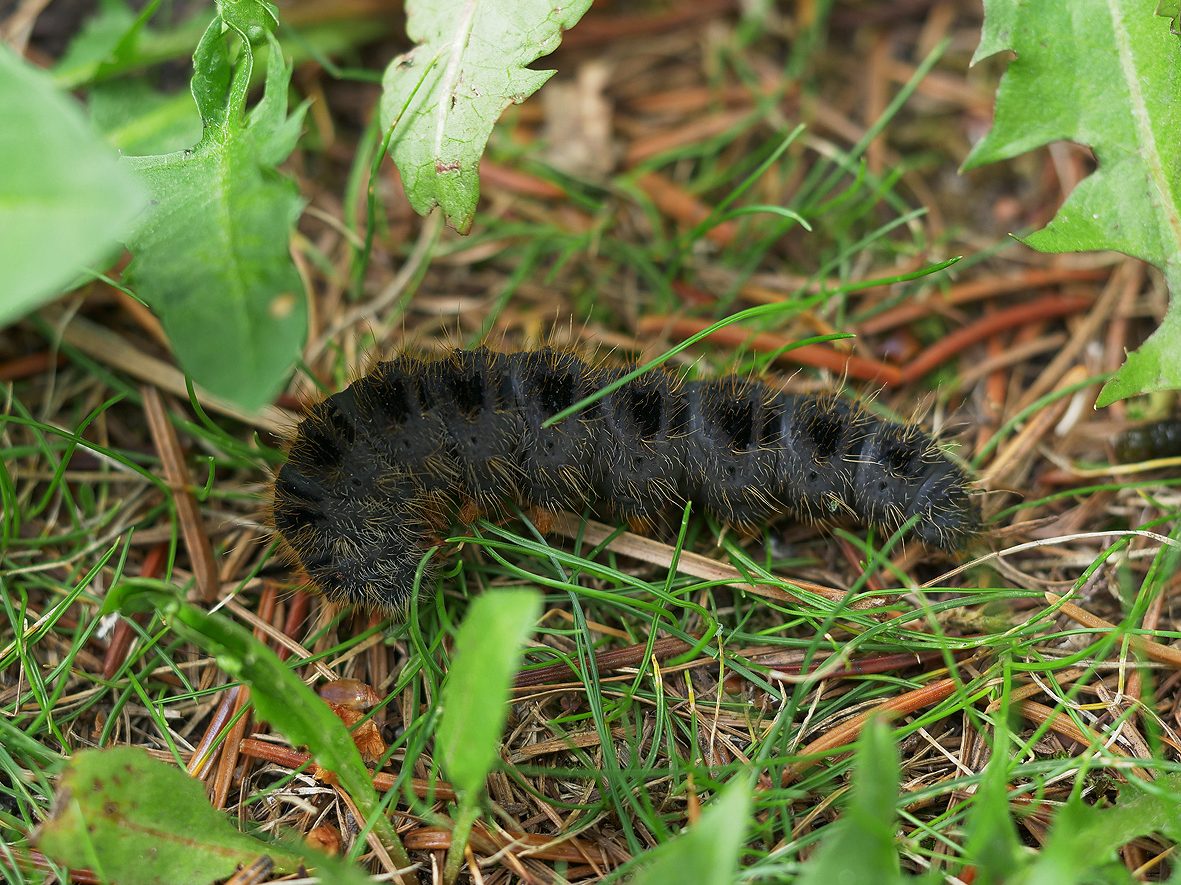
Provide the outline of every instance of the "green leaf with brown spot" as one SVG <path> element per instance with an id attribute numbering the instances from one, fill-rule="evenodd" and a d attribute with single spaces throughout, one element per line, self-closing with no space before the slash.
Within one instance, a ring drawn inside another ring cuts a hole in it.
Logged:
<path id="1" fill-rule="evenodd" d="M 239 832 L 225 815 L 211 807 L 202 784 L 174 766 L 155 759 L 139 748 L 122 747 L 79 752 L 72 758 L 60 780 L 52 815 L 37 833 L 37 847 L 48 856 L 72 869 L 89 868 L 105 881 L 168 885 L 208 883 L 231 875 L 237 867 L 247 865 L 266 854 L 280 870 L 294 871 L 302 860 L 297 855 Z"/>
<path id="2" fill-rule="evenodd" d="M 438 204 L 450 223 L 463 233 L 470 228 L 479 197 L 479 161 L 495 123 L 510 103 L 521 103 L 556 72 L 532 69 L 527 65 L 557 48 L 563 30 L 574 26 L 590 6 L 589 0 L 413 0 L 407 4 L 407 34 L 419 45 L 391 62 L 384 75 L 381 114 L 383 128 L 394 127 L 388 149 L 402 176 L 407 196 L 415 210 L 424 215 Z"/>

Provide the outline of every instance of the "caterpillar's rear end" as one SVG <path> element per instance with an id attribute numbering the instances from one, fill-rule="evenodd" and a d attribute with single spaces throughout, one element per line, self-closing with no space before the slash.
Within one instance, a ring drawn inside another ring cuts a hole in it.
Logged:
<path id="1" fill-rule="evenodd" d="M 913 520 L 911 533 L 924 543 L 949 550 L 959 549 L 980 527 L 967 476 L 917 427 L 883 421 L 836 397 L 793 396 L 735 377 L 689 382 L 662 370 L 643 374 L 549 428 L 544 425 L 552 417 L 623 376 L 622 370 L 592 366 L 572 355 L 547 349 L 507 355 L 477 348 L 426 361 L 404 357 L 388 362 L 312 409 L 301 425 L 274 488 L 275 525 L 315 584 L 334 600 L 388 609 L 402 608 L 411 597 L 421 558 L 455 519 L 498 511 L 509 502 L 540 511 L 597 509 L 637 526 L 656 524 L 691 501 L 729 524 L 750 528 L 789 513 L 811 520 L 856 519 L 890 534 Z"/>

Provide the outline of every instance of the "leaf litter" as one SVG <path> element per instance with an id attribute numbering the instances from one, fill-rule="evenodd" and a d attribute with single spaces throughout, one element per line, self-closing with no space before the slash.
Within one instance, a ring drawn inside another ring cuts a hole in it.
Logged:
<path id="1" fill-rule="evenodd" d="M 147 613 L 114 631 L 98 614 L 103 596 L 128 577 L 193 587 L 198 555 L 183 542 L 198 519 L 215 553 L 221 614 L 247 626 L 307 681 L 355 678 L 383 698 L 368 712 L 390 747 L 373 778 L 423 875 L 441 875 L 456 798 L 434 759 L 435 711 L 467 598 L 501 588 L 545 585 L 547 602 L 530 645 L 464 875 L 491 881 L 592 881 L 631 869 L 647 848 L 683 839 L 747 775 L 754 779 L 742 863 L 751 878 L 796 875 L 833 835 L 856 741 L 866 758 L 887 758 L 870 713 L 892 711 L 898 748 L 896 845 L 902 871 L 964 878 L 967 847 L 987 845 L 1048 870 L 1080 854 L 1057 818 L 1112 837 L 1092 843 L 1096 861 L 1151 879 L 1167 877 L 1174 834 L 1166 798 L 1177 761 L 1178 670 L 1165 651 L 1175 642 L 1177 481 L 1167 473 L 1105 474 L 1122 430 L 1174 414 L 1167 397 L 1090 409 L 1101 384 L 1159 323 L 1168 300 L 1158 278 L 1114 254 L 1041 255 L 1004 242 L 1007 232 L 1042 227 L 1094 165 L 1089 152 L 1064 143 L 959 177 L 955 169 L 986 130 L 998 64 L 967 68 L 982 22 L 969 2 L 837 6 L 826 43 L 809 42 L 809 3 L 753 32 L 729 2 L 666 10 L 592 9 L 552 59 L 553 85 L 576 84 L 584 65 L 604 67 L 614 165 L 553 170 L 539 159 L 549 120 L 540 94 L 505 114 L 482 166 L 482 205 L 467 239 L 436 230 L 416 275 L 394 278 L 425 230 L 388 171 L 374 182 L 382 215 L 362 293 L 383 308 L 356 314 L 349 287 L 368 181 L 349 169 L 362 133 L 350 84 L 314 65 L 296 75 L 301 89 L 319 92 L 333 126 L 315 150 L 301 143 L 287 167 L 311 202 L 299 225 L 315 300 L 310 338 L 350 317 L 296 378 L 268 420 L 240 421 L 214 398 L 195 409 L 147 317 L 104 283 L 3 335 L 0 374 L 11 383 L 4 425 L 5 613 L 0 659 L 4 754 L 0 810 L 8 865 L 55 868 L 29 841 L 67 756 L 87 747 L 138 745 L 201 778 L 222 808 L 255 832 L 332 830 L 370 872 L 395 872 L 344 793 L 243 705 L 234 675 Z M 909 545 L 885 555 L 861 533 L 785 525 L 748 539 L 693 521 L 678 538 L 617 536 L 574 518 L 542 542 L 522 522 L 478 524 L 465 541 L 461 567 L 401 626 L 329 607 L 304 593 L 272 549 L 257 503 L 282 441 L 273 431 L 321 389 L 336 389 L 377 353 L 486 340 L 503 346 L 565 345 L 649 359 L 738 307 L 832 291 L 851 281 L 895 277 L 959 253 L 971 256 L 943 280 L 888 284 L 842 295 L 742 334 L 732 327 L 676 359 L 701 371 L 760 370 L 792 342 L 839 329 L 860 337 L 821 345 L 830 361 L 849 354 L 899 368 L 899 383 L 867 388 L 826 363 L 778 377 L 802 393 L 846 383 L 886 412 L 945 429 L 982 474 L 996 557 L 953 575 Z M 767 214 L 733 218 L 729 234 L 686 238 L 799 120 L 808 128 L 777 165 L 756 180 L 742 205 L 792 205 L 815 231 Z M 194 509 L 157 477 L 177 453 L 150 435 L 141 383 L 158 387 L 186 459 Z M 902 89 L 910 95 L 859 157 L 852 152 Z M 761 597 L 731 589 L 735 582 L 786 591 Z M 1016 842 L 991 828 L 998 812 L 1012 822 Z M 855 775 L 880 817 L 888 801 Z M 387 35 L 383 60 L 406 48 Z"/>

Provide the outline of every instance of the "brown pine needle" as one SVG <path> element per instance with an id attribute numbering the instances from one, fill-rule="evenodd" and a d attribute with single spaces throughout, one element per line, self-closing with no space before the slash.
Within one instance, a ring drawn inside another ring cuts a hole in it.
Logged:
<path id="1" fill-rule="evenodd" d="M 1125 630 L 1121 627 L 1097 616 L 1057 595 L 1047 592 L 1044 596 L 1050 604 L 1059 606 L 1058 611 L 1080 624 L 1087 627 L 1112 632 Z M 1157 642 L 1142 636 L 1132 634 L 1130 639 L 1134 648 L 1150 660 L 1174 668 L 1181 669 L 1181 650 Z"/>

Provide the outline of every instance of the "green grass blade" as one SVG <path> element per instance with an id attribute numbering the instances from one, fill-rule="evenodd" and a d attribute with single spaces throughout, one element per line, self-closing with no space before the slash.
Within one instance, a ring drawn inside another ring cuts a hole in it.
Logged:
<path id="1" fill-rule="evenodd" d="M 991 758 L 985 770 L 980 787 L 971 806 L 966 825 L 966 857 L 975 866 L 977 883 L 1004 883 L 1021 861 L 1021 846 L 1016 829 L 1009 812 L 1009 795 L 1008 786 L 1010 765 L 1008 732 L 1004 722 L 1008 707 L 1007 702 L 1003 702 L 998 718 Z"/>
<path id="2" fill-rule="evenodd" d="M 475 819 L 485 780 L 499 756 L 500 739 L 507 717 L 511 679 L 519 667 L 520 648 L 534 626 L 541 610 L 541 597 L 531 589 L 488 593 L 474 600 L 456 636 L 457 652 L 442 691 L 442 714 L 436 738 L 436 753 L 449 779 L 460 795 L 460 807 L 446 864 L 445 880 L 455 881 L 470 828 Z"/>
<path id="3" fill-rule="evenodd" d="M 808 864 L 801 878 L 801 885 L 824 885 L 835 882 L 866 882 L 889 883 L 902 881 L 896 841 L 896 807 L 899 785 L 899 758 L 892 731 L 886 723 L 879 719 L 868 724 L 859 742 L 851 797 L 843 815 L 813 861 Z"/>
<path id="4" fill-rule="evenodd" d="M 486 593 L 474 601 L 455 638 L 457 652 L 442 691 L 443 710 L 436 740 L 436 749 L 445 772 L 456 789 L 462 792 L 479 793 L 498 755 L 499 742 L 507 714 L 510 683 L 519 665 L 519 650 L 540 614 L 541 602 L 539 595 L 529 589 Z"/>

